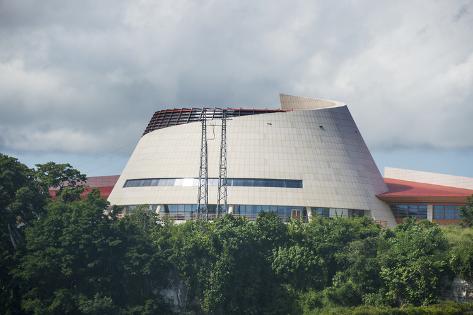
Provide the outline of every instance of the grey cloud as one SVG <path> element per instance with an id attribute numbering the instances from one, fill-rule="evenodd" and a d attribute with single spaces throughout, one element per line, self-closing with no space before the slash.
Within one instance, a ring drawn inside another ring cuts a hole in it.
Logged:
<path id="1" fill-rule="evenodd" d="M 419 1 L 378 2 L 368 1 L 311 1 L 263 2 L 245 1 L 232 2 L 204 1 L 75 1 L 0 1 L 0 149 L 85 153 L 127 153 L 133 147 L 154 111 L 166 107 L 216 105 L 270 107 L 278 105 L 278 92 L 284 92 L 347 101 L 367 141 L 372 148 L 420 147 L 453 148 L 473 148 L 473 97 L 473 54 L 471 1 L 443 2 Z"/>
<path id="2" fill-rule="evenodd" d="M 454 17 L 454 20 L 457 21 L 459 20 L 470 13 L 470 8 L 471 2 L 469 5 L 467 4 L 462 5 L 458 10 Z"/>

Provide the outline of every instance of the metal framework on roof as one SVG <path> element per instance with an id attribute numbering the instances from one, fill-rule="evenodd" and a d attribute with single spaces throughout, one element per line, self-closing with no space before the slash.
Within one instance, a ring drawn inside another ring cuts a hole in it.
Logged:
<path id="1" fill-rule="evenodd" d="M 217 197 L 217 217 L 221 214 L 227 213 L 227 198 L 228 194 L 227 187 L 227 136 L 226 127 L 227 123 L 226 114 L 226 110 L 224 110 L 221 122 L 221 140 L 220 149 L 219 172 L 218 190 Z"/>
<path id="2" fill-rule="evenodd" d="M 207 121 L 204 108 L 203 117 L 201 121 L 201 147 L 200 162 L 199 175 L 198 198 L 198 217 L 207 220 L 208 218 L 208 154 L 207 131 Z"/>
<path id="3" fill-rule="evenodd" d="M 186 123 L 203 121 L 204 115 L 207 120 L 216 119 L 223 119 L 223 113 L 225 110 L 225 117 L 228 118 L 252 115 L 282 112 L 286 110 L 276 109 L 254 109 L 232 108 L 182 108 L 180 109 L 168 109 L 155 112 L 143 134 L 144 135 L 155 130 L 177 125 L 186 124 Z"/>

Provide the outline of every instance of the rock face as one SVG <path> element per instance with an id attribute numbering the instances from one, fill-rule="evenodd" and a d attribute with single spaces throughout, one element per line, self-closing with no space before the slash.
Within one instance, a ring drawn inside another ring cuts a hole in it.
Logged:
<path id="1" fill-rule="evenodd" d="M 473 301 L 473 284 L 457 277 L 457 278 L 454 279 L 452 283 L 452 287 L 450 293 L 448 294 L 448 298 L 452 299 L 458 302 L 469 302 Z"/>

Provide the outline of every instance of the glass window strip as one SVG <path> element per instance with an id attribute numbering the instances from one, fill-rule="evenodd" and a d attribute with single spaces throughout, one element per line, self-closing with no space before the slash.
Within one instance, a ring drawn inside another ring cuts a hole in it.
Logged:
<path id="1" fill-rule="evenodd" d="M 427 204 L 393 204 L 392 203 L 391 208 L 395 217 L 399 218 L 410 217 L 414 217 L 418 219 L 427 219 Z"/>
<path id="2" fill-rule="evenodd" d="M 233 205 L 233 215 L 242 216 L 252 220 L 256 218 L 261 212 L 270 212 L 274 213 L 284 221 L 287 221 L 292 218 L 301 218 L 305 220 L 308 220 L 306 207 L 302 206 L 270 205 L 249 205 L 241 204 L 239 205 Z M 177 220 L 188 220 L 196 218 L 197 210 L 197 204 L 153 204 L 149 206 L 150 210 L 155 211 L 159 210 L 159 215 L 168 216 Z M 316 214 L 325 217 L 330 217 L 330 209 L 334 210 L 334 208 L 316 207 L 309 207 L 309 211 L 311 209 L 313 215 Z M 369 216 L 369 211 L 365 210 L 347 209 L 337 209 L 340 210 L 346 210 L 348 211 L 346 216 L 350 217 L 365 216 Z M 214 215 L 216 212 L 216 205 L 213 204 L 209 204 L 209 214 Z M 129 205 L 125 207 L 128 213 L 132 212 L 139 205 Z"/>
<path id="3" fill-rule="evenodd" d="M 271 179 L 249 178 L 227 178 L 227 186 L 244 187 L 264 187 L 287 188 L 303 188 L 303 180 L 285 179 Z M 189 187 L 198 185 L 198 178 L 150 178 L 148 179 L 130 179 L 126 181 L 123 187 L 139 187 L 162 186 L 176 186 Z M 218 178 L 209 178 L 209 186 L 218 186 Z"/>
<path id="4" fill-rule="evenodd" d="M 442 220 L 456 220 L 460 219 L 459 205 L 433 205 L 433 219 Z"/>

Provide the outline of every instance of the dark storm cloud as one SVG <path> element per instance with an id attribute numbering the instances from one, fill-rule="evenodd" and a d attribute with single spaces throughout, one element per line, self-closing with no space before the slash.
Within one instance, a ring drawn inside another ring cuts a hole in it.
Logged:
<path id="1" fill-rule="evenodd" d="M 276 2 L 234 1 L 44 1 L 0 0 L 0 150 L 90 153 L 98 152 L 121 153 L 130 151 L 154 111 L 164 107 L 215 105 L 271 107 L 278 105 L 278 93 L 283 92 L 346 101 L 371 147 L 387 148 L 424 146 L 444 149 L 473 147 L 473 42 L 471 38 L 473 31 L 472 1 L 408 1 L 388 2 L 366 1 L 298 1 Z"/>

